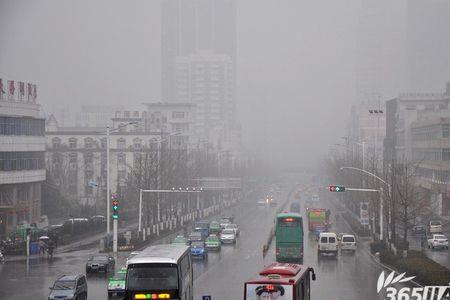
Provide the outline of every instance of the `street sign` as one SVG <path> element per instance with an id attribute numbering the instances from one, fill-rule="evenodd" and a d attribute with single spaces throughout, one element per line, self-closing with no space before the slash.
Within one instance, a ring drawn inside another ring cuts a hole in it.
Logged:
<path id="1" fill-rule="evenodd" d="M 362 225 L 368 225 L 369 223 L 369 203 L 367 202 L 361 202 L 360 205 L 360 221 Z"/>
<path id="2" fill-rule="evenodd" d="M 209 295 L 205 295 L 207 296 L 202 296 L 202 300 L 212 300 L 212 297 Z"/>

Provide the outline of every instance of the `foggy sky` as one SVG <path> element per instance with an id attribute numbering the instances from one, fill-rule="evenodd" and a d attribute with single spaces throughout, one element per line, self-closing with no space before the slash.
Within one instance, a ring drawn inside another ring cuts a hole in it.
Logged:
<path id="1" fill-rule="evenodd" d="M 361 0 L 338 1 L 334 0 L 309 1 L 291 0 L 237 0 L 237 94 L 238 112 L 244 131 L 244 142 L 248 149 L 263 154 L 267 159 L 295 164 L 310 164 L 328 151 L 328 147 L 343 135 L 351 104 L 355 102 L 355 82 L 356 30 Z M 48 0 L 31 1 L 19 0 L 0 0 L 0 77 L 37 83 L 38 87 L 38 100 L 48 115 L 60 107 L 76 108 L 82 104 L 124 104 L 139 108 L 140 103 L 160 100 L 161 90 L 161 10 L 159 1 L 138 1 L 84 0 L 70 1 Z"/>

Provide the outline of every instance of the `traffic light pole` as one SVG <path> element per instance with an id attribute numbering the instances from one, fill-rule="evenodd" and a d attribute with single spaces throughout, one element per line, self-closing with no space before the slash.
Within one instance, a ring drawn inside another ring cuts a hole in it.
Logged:
<path id="1" fill-rule="evenodd" d="M 372 192 L 377 192 L 379 193 L 380 209 L 379 207 L 380 212 L 379 213 L 380 215 L 379 220 L 380 234 L 379 239 L 380 237 L 380 241 L 383 241 L 384 236 L 383 235 L 384 218 L 383 214 L 384 204 L 384 191 L 382 187 L 381 186 L 379 190 L 375 189 L 355 188 L 350 188 L 346 187 L 345 186 L 344 191 L 353 191 Z"/>
<path id="2" fill-rule="evenodd" d="M 117 258 L 118 246 L 118 223 L 117 225 L 118 220 L 117 219 L 113 219 L 113 253 L 115 257 L 116 258 Z"/>

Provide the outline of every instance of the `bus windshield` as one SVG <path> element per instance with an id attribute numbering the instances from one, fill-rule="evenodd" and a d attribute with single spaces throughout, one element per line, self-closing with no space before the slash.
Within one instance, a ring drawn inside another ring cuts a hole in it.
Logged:
<path id="1" fill-rule="evenodd" d="M 141 264 L 137 265 L 133 265 L 128 267 L 127 279 L 127 289 L 133 291 L 137 291 L 144 290 L 148 291 L 167 290 L 174 290 L 178 289 L 178 278 L 177 267 L 173 265 L 159 264 Z"/>

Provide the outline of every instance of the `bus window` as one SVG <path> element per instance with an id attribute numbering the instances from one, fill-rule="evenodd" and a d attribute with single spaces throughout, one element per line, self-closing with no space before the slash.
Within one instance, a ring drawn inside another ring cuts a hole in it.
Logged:
<path id="1" fill-rule="evenodd" d="M 137 265 L 133 265 L 128 267 L 127 278 L 127 289 L 131 291 L 152 290 L 178 290 L 178 273 L 176 265 L 158 264 L 139 264 Z"/>

